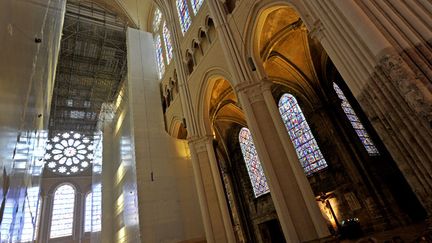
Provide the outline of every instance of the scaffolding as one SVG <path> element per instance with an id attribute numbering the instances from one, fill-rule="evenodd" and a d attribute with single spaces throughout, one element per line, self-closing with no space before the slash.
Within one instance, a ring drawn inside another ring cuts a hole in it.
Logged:
<path id="1" fill-rule="evenodd" d="M 126 31 L 127 23 L 121 18 L 107 8 L 92 2 L 83 2 L 75 0 L 69 0 L 67 3 L 59 58 L 52 102 L 49 129 L 50 135 L 68 131 L 74 131 L 84 134 L 91 135 L 97 131 L 97 126 L 103 104 L 113 103 L 118 95 L 127 72 L 126 37 Z"/>

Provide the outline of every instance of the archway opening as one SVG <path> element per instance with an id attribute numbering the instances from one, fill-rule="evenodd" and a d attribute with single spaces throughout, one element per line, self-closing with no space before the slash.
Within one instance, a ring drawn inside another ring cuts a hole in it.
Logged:
<path id="1" fill-rule="evenodd" d="M 330 231 L 335 235 L 344 232 L 347 222 L 355 222 L 365 232 L 377 231 L 408 224 L 414 220 L 419 220 L 425 217 L 424 211 L 369 122 L 347 87 L 318 40 L 312 37 L 296 10 L 289 6 L 272 6 L 262 11 L 256 22 L 254 35 L 252 56 L 265 76 L 273 82 L 272 93 L 287 129 L 288 138 L 297 150 L 297 156 L 304 169 Z M 287 110 L 279 103 L 288 95 L 295 98 L 304 115 L 291 117 L 293 121 L 283 117 L 296 112 Z M 324 158 L 327 165 L 312 171 L 306 167 Z M 342 89 L 346 99 L 342 101 L 340 93 Z M 300 124 L 304 119 L 308 124 L 306 128 Z M 402 190 L 393 190 L 396 183 Z M 334 84 L 344 88 L 336 90 Z M 312 137 L 315 142 L 310 144 Z M 403 196 L 409 198 L 409 202 Z"/>

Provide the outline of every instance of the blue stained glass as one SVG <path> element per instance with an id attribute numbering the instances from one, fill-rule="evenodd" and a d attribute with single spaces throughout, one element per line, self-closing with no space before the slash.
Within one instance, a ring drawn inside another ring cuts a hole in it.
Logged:
<path id="1" fill-rule="evenodd" d="M 163 52 L 162 48 L 161 39 L 160 35 L 156 35 L 154 39 L 154 43 L 156 52 L 156 56 L 158 67 L 158 73 L 159 79 L 161 79 L 165 71 L 165 66 L 163 58 Z"/>
<path id="2" fill-rule="evenodd" d="M 369 155 L 374 156 L 379 155 L 379 151 L 378 150 L 374 144 L 366 130 L 360 121 L 358 117 L 352 108 L 346 97 L 343 92 L 336 83 L 333 83 L 333 87 L 337 95 L 341 101 L 341 106 L 348 119 L 355 130 L 362 143 Z"/>
<path id="3" fill-rule="evenodd" d="M 169 64 L 172 58 L 173 54 L 173 49 L 171 39 L 171 35 L 166 23 L 167 22 L 164 22 L 163 27 L 163 35 L 165 46 L 166 52 L 167 64 Z"/>
<path id="4" fill-rule="evenodd" d="M 191 24 L 191 17 L 190 17 L 188 8 L 186 0 L 176 0 L 176 4 L 179 17 L 180 24 L 183 35 L 188 30 Z"/>
<path id="5" fill-rule="evenodd" d="M 252 186 L 255 197 L 258 197 L 265 194 L 270 192 L 266 179 L 261 163 L 259 158 L 251 135 L 250 130 L 246 128 L 242 128 L 239 133 L 239 140 L 243 157 L 245 161 L 247 169 Z"/>
<path id="6" fill-rule="evenodd" d="M 202 5 L 204 1 L 205 0 L 191 0 L 191 3 L 194 14 L 197 15 L 198 12 Z"/>
<path id="7" fill-rule="evenodd" d="M 306 174 L 309 175 L 327 167 L 327 163 L 323 157 L 314 137 L 311 132 L 308 124 L 301 110 L 295 97 L 290 94 L 284 94 L 279 101 L 279 110 L 287 130 L 295 148 L 300 162 Z"/>

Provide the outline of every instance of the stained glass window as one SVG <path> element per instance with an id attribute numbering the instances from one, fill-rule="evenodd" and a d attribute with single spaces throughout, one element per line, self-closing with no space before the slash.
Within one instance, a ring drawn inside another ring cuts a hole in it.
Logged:
<path id="1" fill-rule="evenodd" d="M 239 140 L 243 157 L 245 161 L 250 180 L 251 182 L 255 197 L 258 197 L 267 193 L 270 192 L 266 179 L 263 169 L 250 132 L 249 128 L 242 128 L 239 133 Z"/>
<path id="2" fill-rule="evenodd" d="M 93 192 L 88 193 L 85 200 L 85 232 L 96 232 L 101 231 L 101 212 L 102 208 L 101 201 L 101 185 L 99 184 L 93 188 Z"/>
<path id="3" fill-rule="evenodd" d="M 285 125 L 296 151 L 300 162 L 306 174 L 309 175 L 322 169 L 328 166 L 323 156 L 307 122 L 301 110 L 295 97 L 290 94 L 284 94 L 279 101 L 279 110 Z"/>
<path id="4" fill-rule="evenodd" d="M 38 229 L 38 225 L 41 209 L 41 199 L 39 196 L 39 187 L 32 187 L 27 189 L 27 194 L 24 206 L 24 222 L 22 230 L 20 242 L 29 242 L 37 239 L 37 235 Z"/>
<path id="5" fill-rule="evenodd" d="M 190 17 L 188 8 L 186 0 L 176 0 L 176 4 L 179 17 L 180 24 L 183 35 L 188 30 L 191 24 L 191 17 Z"/>
<path id="6" fill-rule="evenodd" d="M 171 35 L 166 23 L 167 22 L 164 22 L 163 27 L 163 35 L 165 46 L 166 52 L 167 64 L 169 64 L 172 58 L 173 54 L 173 49 L 171 39 Z"/>
<path id="7" fill-rule="evenodd" d="M 355 131 L 358 136 L 363 144 L 363 145 L 368 153 L 370 155 L 374 156 L 379 155 L 379 152 L 363 125 L 359 119 L 357 115 L 351 106 L 343 92 L 336 83 L 333 83 L 334 90 L 335 90 L 337 95 L 341 101 L 341 106 L 343 110 Z"/>
<path id="8" fill-rule="evenodd" d="M 55 238 L 68 236 L 72 235 L 74 216 L 75 194 L 75 189 L 70 185 L 66 184 L 66 185 L 59 186 L 55 192 L 53 200 L 53 206 L 51 223 L 50 234 L 50 238 Z"/>
<path id="9" fill-rule="evenodd" d="M 93 160 L 93 145 L 90 139 L 79 133 L 71 131 L 69 132 L 60 133 L 50 139 L 46 146 L 46 150 L 45 159 L 48 169 L 57 174 L 64 175 L 72 175 L 81 172 L 90 167 Z"/>
<path id="10" fill-rule="evenodd" d="M 156 53 L 156 58 L 158 66 L 158 74 L 160 79 L 161 79 L 165 71 L 165 66 L 163 58 L 163 52 L 162 48 L 161 39 L 160 35 L 157 35 L 154 37 L 154 41 Z"/>
<path id="11" fill-rule="evenodd" d="M 191 0 L 191 3 L 194 14 L 196 15 L 201 7 L 204 1 L 205 0 Z"/>
<path id="12" fill-rule="evenodd" d="M 157 7 L 154 13 L 152 27 L 153 27 L 153 31 L 156 32 L 160 29 L 159 28 L 162 18 L 162 14 L 161 12 Z"/>

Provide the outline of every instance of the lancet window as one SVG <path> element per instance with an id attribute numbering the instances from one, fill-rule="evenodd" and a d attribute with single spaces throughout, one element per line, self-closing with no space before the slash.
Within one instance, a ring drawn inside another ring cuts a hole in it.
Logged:
<path id="1" fill-rule="evenodd" d="M 258 197 L 267 193 L 270 192 L 265 175 L 252 138 L 250 130 L 247 128 L 242 128 L 239 133 L 239 139 L 240 145 L 244 160 L 245 161 L 248 173 L 252 186 L 255 197 Z"/>
<path id="2" fill-rule="evenodd" d="M 179 20 L 181 29 L 183 34 L 186 33 L 192 23 L 190 14 L 189 13 L 187 2 L 186 0 L 176 0 L 176 5 L 178 13 Z"/>
<path id="3" fill-rule="evenodd" d="M 374 156 L 379 155 L 379 152 L 369 135 L 360 120 L 350 104 L 347 99 L 343 92 L 340 88 L 336 83 L 333 83 L 333 87 L 338 97 L 341 101 L 341 106 L 344 112 L 362 143 L 364 147 L 369 155 Z"/>
<path id="4" fill-rule="evenodd" d="M 166 22 L 164 22 L 163 27 L 163 35 L 165 47 L 166 52 L 166 56 L 167 64 L 169 64 L 172 58 L 173 54 L 173 49 L 172 44 L 171 35 Z"/>
<path id="5" fill-rule="evenodd" d="M 74 214 L 75 196 L 75 189 L 70 185 L 66 184 L 57 188 L 54 194 L 50 233 L 50 238 L 56 238 L 68 236 L 71 236 L 73 231 Z"/>
<path id="6" fill-rule="evenodd" d="M 306 174 L 309 175 L 327 167 L 327 164 L 322 154 L 314 136 L 295 97 L 290 94 L 283 94 L 279 101 L 279 110 L 286 128 L 288 132 L 295 149 L 300 162 Z"/>
<path id="7" fill-rule="evenodd" d="M 163 53 L 161 39 L 160 35 L 156 35 L 154 38 L 154 42 L 156 54 L 156 58 L 158 66 L 158 74 L 160 79 L 161 79 L 165 71 L 165 67 Z"/>

